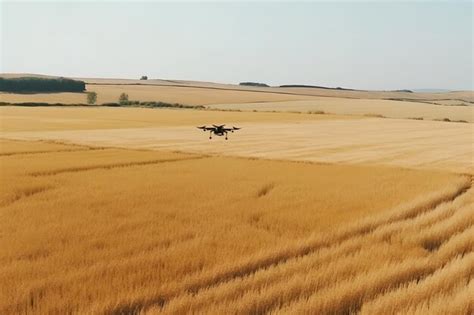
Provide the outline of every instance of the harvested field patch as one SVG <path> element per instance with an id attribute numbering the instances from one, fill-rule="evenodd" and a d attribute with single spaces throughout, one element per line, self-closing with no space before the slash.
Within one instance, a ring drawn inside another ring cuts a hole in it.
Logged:
<path id="1" fill-rule="evenodd" d="M 286 113 L 246 113 L 217 111 L 195 110 L 163 109 L 95 107 L 91 108 L 83 107 L 37 107 L 29 108 L 25 107 L 3 106 L 0 110 L 0 131 L 4 132 L 21 131 L 76 130 L 93 130 L 139 128 L 182 126 L 194 126 L 222 122 L 229 125 L 247 122 L 292 122 L 308 120 L 355 119 L 355 117 L 350 117 L 330 115 L 305 115 Z"/>
<path id="2" fill-rule="evenodd" d="M 394 118 L 403 119 L 416 118 L 426 120 L 441 120 L 446 118 L 452 121 L 458 121 L 463 120 L 470 123 L 474 123 L 474 108 L 472 104 L 464 106 L 442 106 L 431 103 L 413 101 L 374 99 L 351 99 L 332 97 L 318 97 L 311 100 L 247 103 L 212 104 L 208 108 L 228 110 L 255 111 L 270 111 L 287 112 L 316 113 L 320 112 L 334 114 L 338 114 Z"/>
<path id="3" fill-rule="evenodd" d="M 102 130 L 92 129 L 76 130 L 72 128 L 68 130 L 36 131 L 7 131 L 2 134 L 4 138 L 24 140 L 44 140 L 64 142 L 100 147 L 109 146 L 139 149 L 166 150 L 176 150 L 201 154 L 207 154 L 329 163 L 376 165 L 388 165 L 402 167 L 430 169 L 438 169 L 470 174 L 474 172 L 472 160 L 474 149 L 472 145 L 472 135 L 474 131 L 474 124 L 462 124 L 427 121 L 372 118 L 358 119 L 337 119 L 328 115 L 278 114 L 270 113 L 260 114 L 261 121 L 252 121 L 250 117 L 260 113 L 237 113 L 223 112 L 221 118 L 212 121 L 208 117 L 198 122 L 201 111 L 165 111 L 162 118 L 157 118 L 156 126 L 136 128 L 123 123 L 123 127 L 118 127 Z M 230 136 L 228 141 L 218 137 L 209 142 L 208 135 L 196 129 L 198 125 L 215 123 L 215 121 L 225 121 L 229 126 L 236 125 L 243 128 Z M 174 126 L 161 123 L 161 119 L 179 120 L 181 114 L 184 120 L 192 118 L 196 120 L 194 125 Z M 67 116 L 67 111 L 56 111 L 56 115 Z M 88 120 L 88 124 L 97 124 L 92 120 Z M 316 117 L 313 121 L 307 117 Z M 88 108 L 81 111 L 88 112 Z"/>

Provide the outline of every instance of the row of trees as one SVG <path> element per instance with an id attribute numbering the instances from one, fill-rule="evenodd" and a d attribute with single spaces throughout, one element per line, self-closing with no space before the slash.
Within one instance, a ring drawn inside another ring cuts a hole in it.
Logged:
<path id="1" fill-rule="evenodd" d="M 264 87 L 268 87 L 270 86 L 264 83 L 254 82 L 240 82 L 239 85 L 243 86 L 247 86 Z"/>
<path id="2" fill-rule="evenodd" d="M 87 104 L 91 105 L 96 104 L 97 100 L 97 93 L 93 91 L 89 92 L 87 92 Z M 138 102 L 130 102 L 129 99 L 128 94 L 124 93 L 120 93 L 122 94 L 119 97 L 119 103 L 117 104 L 124 105 L 130 105 L 133 103 L 140 103 Z"/>
<path id="3" fill-rule="evenodd" d="M 89 92 L 87 92 L 87 103 L 91 105 L 96 104 L 97 100 L 97 93 L 93 91 Z M 129 105 L 135 102 L 130 102 L 129 99 L 128 94 L 124 93 L 122 93 L 119 97 L 119 104 L 122 105 Z"/>
<path id="4" fill-rule="evenodd" d="M 0 91 L 9 92 L 21 92 L 25 93 L 34 92 L 83 92 L 85 89 L 85 82 L 77 80 L 62 78 L 53 79 L 49 78 L 25 77 L 20 78 L 0 78 Z"/>
<path id="5" fill-rule="evenodd" d="M 205 109 L 205 107 L 201 105 L 187 105 L 176 103 L 168 103 L 160 101 L 145 101 L 129 100 L 129 97 L 127 93 L 121 93 L 118 100 L 118 103 L 113 102 L 111 103 L 102 103 L 103 106 L 117 107 L 124 106 L 136 106 L 150 108 L 184 108 L 201 109 Z M 88 103 L 93 105 L 97 99 L 97 94 L 94 92 L 89 92 Z"/>

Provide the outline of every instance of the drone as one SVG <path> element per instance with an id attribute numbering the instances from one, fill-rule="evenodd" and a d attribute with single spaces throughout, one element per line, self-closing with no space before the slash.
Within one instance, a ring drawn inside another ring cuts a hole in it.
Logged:
<path id="1" fill-rule="evenodd" d="M 223 127 L 226 125 L 212 125 L 212 127 L 202 126 L 196 128 L 203 130 L 204 132 L 206 131 L 210 131 L 209 138 L 210 139 L 212 139 L 212 135 L 213 133 L 217 136 L 224 136 L 225 134 L 225 140 L 228 140 L 228 132 L 232 132 L 232 133 L 237 130 L 240 130 L 241 128 L 236 127 L 228 128 Z"/>

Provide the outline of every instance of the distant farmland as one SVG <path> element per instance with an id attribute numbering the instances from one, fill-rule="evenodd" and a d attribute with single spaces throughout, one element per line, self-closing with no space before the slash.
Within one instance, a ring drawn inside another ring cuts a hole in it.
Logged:
<path id="1" fill-rule="evenodd" d="M 413 119 L 462 121 L 473 122 L 472 107 L 474 103 L 474 92 L 466 91 L 435 93 L 410 93 L 402 91 L 367 91 L 319 88 L 273 87 L 221 84 L 204 82 L 159 80 L 82 79 L 85 81 L 87 92 L 97 92 L 97 104 L 117 103 L 121 93 L 126 93 L 131 101 L 177 103 L 185 105 L 203 105 L 213 109 L 232 110 L 309 112 L 323 112 L 341 115 L 380 116 L 395 118 Z M 64 104 L 68 105 L 81 104 L 87 104 L 87 94 L 63 92 L 61 93 L 38 93 L 32 94 L 10 93 L 0 93 L 0 102 L 7 104 L 29 103 Z"/>

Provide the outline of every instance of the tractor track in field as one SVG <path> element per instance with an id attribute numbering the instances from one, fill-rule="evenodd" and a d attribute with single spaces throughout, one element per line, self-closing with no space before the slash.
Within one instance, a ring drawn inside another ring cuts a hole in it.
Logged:
<path id="1" fill-rule="evenodd" d="M 130 162 L 119 163 L 111 164 L 102 164 L 80 167 L 72 167 L 54 170 L 34 172 L 27 174 L 33 177 L 52 176 L 65 173 L 73 173 L 89 171 L 98 170 L 107 170 L 119 168 L 142 166 L 152 165 L 156 164 L 176 162 L 192 160 L 203 159 L 207 156 L 198 156 L 196 157 L 181 158 L 165 159 L 157 159 L 144 161 Z"/>
<path id="2" fill-rule="evenodd" d="M 25 155 L 44 154 L 63 153 L 76 152 L 93 151 L 102 150 L 106 150 L 106 148 L 87 148 L 83 149 L 73 149 L 55 150 L 35 151 L 28 151 L 10 152 L 0 153 L 0 157 L 4 157 L 19 156 Z"/>
<path id="3" fill-rule="evenodd" d="M 21 190 L 22 191 L 17 191 L 14 196 L 7 199 L 2 202 L 0 202 L 0 207 L 3 208 L 11 205 L 17 202 L 26 198 L 30 198 L 31 197 L 50 190 L 54 188 L 51 186 L 39 186 L 37 187 L 29 188 Z"/>

